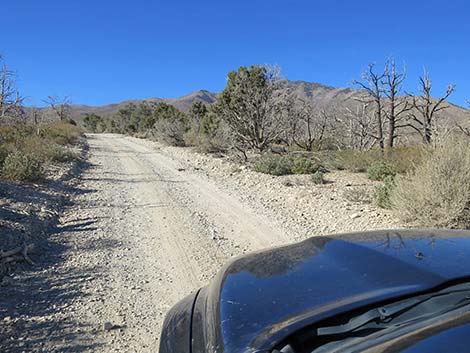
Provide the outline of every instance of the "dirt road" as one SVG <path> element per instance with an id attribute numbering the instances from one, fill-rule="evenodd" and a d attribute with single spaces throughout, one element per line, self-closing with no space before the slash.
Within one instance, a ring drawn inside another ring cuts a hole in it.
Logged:
<path id="1" fill-rule="evenodd" d="M 80 329 L 72 335 L 74 342 L 64 342 L 64 350 L 79 344 L 82 351 L 123 352 L 156 352 L 163 316 L 175 302 L 207 282 L 229 257 L 248 251 L 287 242 L 282 230 L 273 228 L 271 221 L 260 215 L 195 171 L 190 170 L 146 141 L 117 135 L 89 135 L 91 167 L 83 175 L 81 188 L 86 191 L 77 200 L 78 204 L 66 213 L 62 220 L 65 236 L 69 236 L 74 245 L 62 267 L 80 269 L 87 274 L 81 289 L 83 293 L 70 304 L 65 320 L 74 320 L 68 330 Z M 106 331 L 103 326 L 107 321 L 122 328 Z"/>
<path id="2" fill-rule="evenodd" d="M 384 228 L 397 228 L 389 214 L 369 204 L 349 201 L 343 197 L 344 190 L 356 187 L 376 187 L 363 176 L 340 173 L 328 173 L 329 182 L 324 185 L 314 185 L 309 176 L 279 177 L 259 174 L 225 160 L 195 153 L 187 149 L 168 147 L 146 140 L 111 134 L 87 135 L 88 163 L 78 179 L 72 178 L 70 185 L 66 184 L 65 195 L 73 201 L 63 212 L 59 224 L 48 237 L 47 247 L 32 268 L 11 278 L 7 286 L 1 287 L 0 308 L 0 350 L 6 353 L 33 352 L 157 352 L 161 327 L 166 311 L 180 299 L 208 282 L 229 258 L 250 251 L 303 239 L 310 235 Z"/>

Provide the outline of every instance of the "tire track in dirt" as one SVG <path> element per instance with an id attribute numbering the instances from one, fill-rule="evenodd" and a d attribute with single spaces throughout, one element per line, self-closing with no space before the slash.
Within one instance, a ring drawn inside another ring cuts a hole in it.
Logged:
<path id="1" fill-rule="evenodd" d="M 64 216 L 64 227 L 71 226 L 79 219 L 93 219 L 93 229 L 66 234 L 74 239 L 74 248 L 64 266 L 87 270 L 92 269 L 89 283 L 84 284 L 84 296 L 73 303 L 71 311 L 81 330 L 76 339 L 90 344 L 82 346 L 98 347 L 104 352 L 155 352 L 158 348 L 158 340 L 164 315 L 175 302 L 208 282 L 229 257 L 268 246 L 288 242 L 281 231 L 273 227 L 267 219 L 245 205 L 237 198 L 225 192 L 193 171 L 184 169 L 184 163 L 162 153 L 150 143 L 121 135 L 102 134 L 88 136 L 90 148 L 90 162 L 95 166 L 83 175 L 83 187 L 94 192 L 83 193 L 76 201 L 81 206 L 70 209 Z M 121 328 L 109 331 L 103 329 L 104 322 L 110 322 Z"/>

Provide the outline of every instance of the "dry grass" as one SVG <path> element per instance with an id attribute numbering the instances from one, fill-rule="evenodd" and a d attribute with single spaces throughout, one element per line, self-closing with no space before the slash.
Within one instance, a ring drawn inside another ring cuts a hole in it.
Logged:
<path id="1" fill-rule="evenodd" d="M 328 156 L 330 160 L 328 165 L 336 169 L 343 169 L 355 172 L 365 172 L 372 166 L 379 163 L 386 163 L 391 166 L 398 173 L 404 173 L 414 168 L 417 163 L 421 160 L 424 149 L 420 146 L 410 146 L 406 147 L 397 147 L 390 151 L 383 153 L 378 149 L 373 149 L 365 151 L 351 150 L 342 150 L 337 152 L 333 155 Z"/>
<path id="2" fill-rule="evenodd" d="M 418 226 L 433 227 L 470 228 L 470 146 L 469 141 L 452 138 L 425 154 L 420 164 L 405 176 L 397 178 L 396 187 L 392 194 L 392 207 L 400 218 L 404 221 Z"/>

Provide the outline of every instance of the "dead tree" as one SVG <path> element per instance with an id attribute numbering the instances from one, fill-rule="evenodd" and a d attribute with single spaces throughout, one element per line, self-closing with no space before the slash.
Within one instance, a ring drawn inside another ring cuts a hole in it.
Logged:
<path id="1" fill-rule="evenodd" d="M 383 90 L 386 98 L 386 109 L 384 109 L 384 113 L 388 126 L 385 146 L 389 149 L 393 148 L 395 141 L 400 135 L 400 130 L 408 125 L 406 121 L 407 113 L 412 109 L 412 105 L 408 101 L 407 97 L 401 96 L 402 86 L 406 78 L 406 71 L 404 67 L 401 71 L 396 68 L 395 60 L 392 58 L 387 61 L 385 67 L 384 74 L 382 81 Z"/>
<path id="2" fill-rule="evenodd" d="M 66 96 L 62 98 L 61 97 L 53 96 L 48 96 L 48 98 L 44 101 L 47 105 L 51 106 L 50 107 L 59 118 L 62 121 L 67 119 L 70 115 L 71 106 L 71 102 L 70 98 Z"/>
<path id="3" fill-rule="evenodd" d="M 289 142 L 306 151 L 312 151 L 314 147 L 321 148 L 326 134 L 329 120 L 329 117 L 326 110 L 315 111 L 314 107 L 304 101 L 300 101 L 290 110 L 289 123 Z"/>
<path id="4" fill-rule="evenodd" d="M 424 143 L 428 144 L 431 142 L 433 127 L 437 116 L 439 112 L 450 107 L 445 103 L 448 98 L 455 90 L 455 85 L 452 84 L 447 87 L 446 92 L 441 98 L 435 100 L 432 96 L 432 82 L 426 69 L 424 69 L 424 73 L 419 80 L 419 88 L 421 95 L 412 97 L 413 106 L 414 110 L 409 114 L 410 120 L 409 126 L 418 132 L 421 136 Z"/>
<path id="5" fill-rule="evenodd" d="M 382 83 L 385 76 L 384 72 L 380 73 L 375 70 L 375 64 L 370 64 L 367 71 L 362 74 L 362 80 L 353 82 L 353 84 L 363 89 L 366 94 L 363 100 L 363 104 L 372 104 L 373 106 L 374 115 L 376 122 L 375 126 L 377 131 L 369 133 L 376 139 L 381 150 L 384 150 L 385 145 L 384 138 L 383 124 L 384 120 L 384 89 Z"/>
<path id="6" fill-rule="evenodd" d="M 464 134 L 465 136 L 470 137 L 470 128 L 468 127 L 464 127 L 459 124 L 457 124 L 457 128 L 461 131 L 460 132 Z"/>
<path id="7" fill-rule="evenodd" d="M 39 135 L 40 135 L 40 126 L 42 122 L 43 118 L 43 116 L 42 112 L 39 108 L 35 107 L 32 107 L 30 111 L 30 118 L 32 121 L 36 129 L 36 134 Z"/>
<path id="8" fill-rule="evenodd" d="M 355 108 L 350 108 L 346 107 L 342 113 L 335 116 L 335 124 L 337 128 L 335 132 L 336 137 L 340 139 L 343 145 L 349 148 L 363 150 L 368 150 L 378 143 L 373 131 L 377 131 L 376 125 L 377 121 L 374 113 L 370 111 L 369 104 L 359 99 L 358 104 Z"/>
<path id="9" fill-rule="evenodd" d="M 14 120 L 21 116 L 24 112 L 22 108 L 23 100 L 16 87 L 16 73 L 8 69 L 6 65 L 3 65 L 0 70 L 0 123 L 4 122 L 8 119 Z M 0 62 L 2 59 L 0 56 Z"/>

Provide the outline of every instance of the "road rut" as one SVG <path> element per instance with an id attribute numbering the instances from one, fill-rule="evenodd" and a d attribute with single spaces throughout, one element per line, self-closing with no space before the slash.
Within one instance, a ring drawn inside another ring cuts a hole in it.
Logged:
<path id="1" fill-rule="evenodd" d="M 84 192 L 76 200 L 77 204 L 65 213 L 62 226 L 73 245 L 62 267 L 87 272 L 87 279 L 83 285 L 83 294 L 71 303 L 69 320 L 74 320 L 80 329 L 72 335 L 73 342 L 64 341 L 59 351 L 72 350 L 79 345 L 81 351 L 124 352 L 156 352 L 162 323 L 166 311 L 181 298 L 205 284 L 230 257 L 269 246 L 288 242 L 284 232 L 274 226 L 272 222 L 195 170 L 191 170 L 184 161 L 176 160 L 147 141 L 115 134 L 88 135 L 91 167 L 84 174 L 81 181 Z M 115 325 L 115 329 L 108 331 L 103 328 L 105 321 Z"/>

